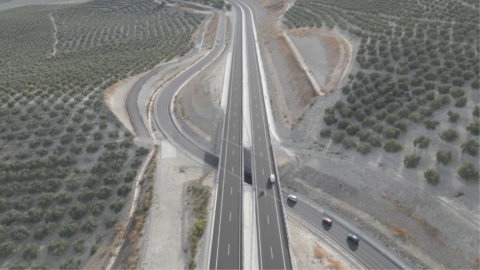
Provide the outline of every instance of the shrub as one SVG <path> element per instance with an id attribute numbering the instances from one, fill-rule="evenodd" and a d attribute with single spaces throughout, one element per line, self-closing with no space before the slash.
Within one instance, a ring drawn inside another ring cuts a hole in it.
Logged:
<path id="1" fill-rule="evenodd" d="M 332 132 L 331 128 L 327 127 L 328 128 L 323 128 L 320 132 L 320 136 L 323 138 L 330 137 Z"/>
<path id="2" fill-rule="evenodd" d="M 477 104 L 477 106 L 475 106 L 473 111 L 472 114 L 472 115 L 476 117 L 480 117 L 480 108 Z"/>
<path id="3" fill-rule="evenodd" d="M 460 117 L 460 114 L 458 113 L 452 112 L 454 111 L 449 110 L 447 114 L 448 114 L 449 118 L 449 122 L 454 123 L 456 123 Z"/>
<path id="4" fill-rule="evenodd" d="M 132 189 L 131 185 L 127 184 L 122 184 L 124 185 L 119 186 L 117 190 L 117 195 L 120 196 L 126 196 Z"/>
<path id="5" fill-rule="evenodd" d="M 461 89 L 454 89 L 450 91 L 450 95 L 454 98 L 458 98 L 464 96 L 465 94 L 465 90 Z"/>
<path id="6" fill-rule="evenodd" d="M 327 126 L 329 126 L 333 124 L 337 123 L 338 120 L 337 119 L 335 116 L 336 115 L 330 114 L 326 114 L 324 117 L 324 121 Z"/>
<path id="7" fill-rule="evenodd" d="M 75 257 L 74 257 L 72 258 L 71 258 L 62 262 L 60 265 L 60 269 L 63 270 L 74 270 L 78 269 L 80 264 L 81 264 L 81 260 L 79 258 Z"/>
<path id="8" fill-rule="evenodd" d="M 7 234 L 7 227 L 2 225 L 0 225 L 0 240 L 4 240 L 6 238 Z"/>
<path id="9" fill-rule="evenodd" d="M 111 214 L 107 216 L 105 220 L 105 225 L 106 229 L 108 229 L 114 226 L 119 220 L 119 219 L 118 215 L 115 214 Z"/>
<path id="10" fill-rule="evenodd" d="M 10 242 L 4 242 L 0 247 L 0 257 L 5 258 L 9 257 L 11 255 L 16 252 L 17 248 L 15 244 L 9 241 Z"/>
<path id="11" fill-rule="evenodd" d="M 382 132 L 384 128 L 384 127 L 381 123 L 377 123 L 373 125 L 372 128 L 375 132 L 379 133 L 383 133 Z"/>
<path id="12" fill-rule="evenodd" d="M 338 121 L 337 128 L 342 130 L 346 129 L 350 124 L 351 126 L 351 122 L 347 119 L 342 119 Z"/>
<path id="13" fill-rule="evenodd" d="M 143 156 L 149 153 L 149 150 L 148 149 L 144 147 L 141 147 L 137 149 L 136 152 L 136 156 Z"/>
<path id="14" fill-rule="evenodd" d="M 452 152 L 451 151 L 443 150 L 438 150 L 436 154 L 437 162 L 442 163 L 444 165 L 448 165 L 448 164 L 451 160 L 452 156 Z"/>
<path id="15" fill-rule="evenodd" d="M 100 215 L 103 211 L 106 205 L 106 201 L 104 200 L 100 200 L 96 202 L 92 205 L 92 215 L 96 216 Z"/>
<path id="16" fill-rule="evenodd" d="M 428 169 L 428 170 L 424 172 L 424 176 L 428 183 L 434 186 L 436 186 L 440 181 L 440 174 L 434 169 Z"/>
<path id="17" fill-rule="evenodd" d="M 96 229 L 97 225 L 97 220 L 95 217 L 91 216 L 90 217 L 86 219 L 82 222 L 80 226 L 80 230 L 85 233 L 90 233 L 94 231 Z"/>
<path id="18" fill-rule="evenodd" d="M 403 148 L 402 143 L 396 140 L 388 140 L 383 147 L 386 152 L 398 152 L 402 150 Z"/>
<path id="19" fill-rule="evenodd" d="M 36 228 L 34 232 L 33 238 L 39 240 L 43 239 L 43 238 L 52 233 L 54 227 L 54 223 L 52 223 L 40 222 Z"/>
<path id="20" fill-rule="evenodd" d="M 468 162 L 461 165 L 457 172 L 460 176 L 463 179 L 469 181 L 474 180 L 478 180 L 479 178 L 479 171 L 475 166 L 473 163 Z"/>
<path id="21" fill-rule="evenodd" d="M 439 133 L 439 137 L 443 140 L 449 142 L 451 142 L 457 139 L 458 138 L 458 134 L 455 130 L 451 129 L 450 129 L 443 131 Z"/>
<path id="22" fill-rule="evenodd" d="M 375 120 L 370 117 L 366 117 L 362 122 L 362 127 L 369 127 L 373 126 L 376 122 Z"/>
<path id="23" fill-rule="evenodd" d="M 6 212 L 2 220 L 2 224 L 7 225 L 11 225 L 18 221 L 22 220 L 23 216 L 22 213 L 16 210 L 11 210 L 7 212 Z"/>
<path id="24" fill-rule="evenodd" d="M 68 203 L 72 201 L 72 197 L 70 193 L 66 191 L 61 191 L 55 195 L 55 199 L 60 203 L 64 204 Z"/>
<path id="25" fill-rule="evenodd" d="M 66 187 L 68 191 L 76 191 L 78 189 L 79 185 L 80 185 L 78 180 L 73 178 L 66 181 Z"/>
<path id="26" fill-rule="evenodd" d="M 425 136 L 426 135 L 422 135 L 418 137 L 414 140 L 414 146 L 416 147 L 418 144 L 419 148 L 428 148 L 428 147 L 430 144 L 431 140 L 430 138 Z"/>
<path id="27" fill-rule="evenodd" d="M 362 144 L 364 145 L 360 145 L 356 147 L 356 151 L 364 155 L 365 155 L 371 152 L 371 148 L 370 144 Z"/>
<path id="28" fill-rule="evenodd" d="M 38 255 L 40 248 L 36 243 L 29 243 L 25 248 L 23 254 L 22 253 L 22 258 L 27 260 L 30 259 L 36 259 Z"/>
<path id="29" fill-rule="evenodd" d="M 37 205 L 43 208 L 47 208 L 55 199 L 55 195 L 56 194 L 48 192 L 50 193 L 42 193 L 40 197 L 39 197 L 37 201 Z"/>
<path id="30" fill-rule="evenodd" d="M 11 270 L 24 270 L 28 268 L 29 266 L 29 265 L 26 261 L 22 261 L 24 262 L 13 264 L 11 264 L 8 269 Z"/>
<path id="31" fill-rule="evenodd" d="M 86 202 L 84 203 L 91 201 L 95 195 L 95 192 L 89 188 L 87 187 L 81 189 L 77 197 L 78 201 L 82 202 Z"/>
<path id="32" fill-rule="evenodd" d="M 479 149 L 480 145 L 478 142 L 472 139 L 470 139 L 462 143 L 461 147 L 462 151 L 462 153 L 466 153 L 472 156 L 477 156 L 478 154 Z"/>
<path id="33" fill-rule="evenodd" d="M 123 209 L 125 202 L 123 199 L 118 199 L 114 201 L 110 204 L 109 208 L 117 213 L 121 211 Z"/>
<path id="34" fill-rule="evenodd" d="M 118 174 L 109 174 L 105 177 L 104 181 L 106 185 L 113 185 L 118 184 L 119 180 L 119 178 Z"/>
<path id="35" fill-rule="evenodd" d="M 32 208 L 25 212 L 23 217 L 25 222 L 30 223 L 35 223 L 41 220 L 42 216 L 43 216 L 43 212 L 41 208 Z"/>
<path id="36" fill-rule="evenodd" d="M 455 107 L 460 108 L 464 107 L 467 104 L 468 98 L 464 96 L 459 98 L 458 98 L 455 103 Z"/>
<path id="37" fill-rule="evenodd" d="M 342 144 L 345 149 L 349 149 L 353 148 L 357 146 L 356 141 L 352 138 L 348 137 L 350 138 L 345 138 L 342 142 Z"/>
<path id="38" fill-rule="evenodd" d="M 24 226 L 14 226 L 12 230 L 10 235 L 12 239 L 16 240 L 21 241 L 28 237 L 29 233 L 30 233 L 28 229 Z"/>
<path id="39" fill-rule="evenodd" d="M 129 183 L 133 181 L 137 174 L 137 171 L 136 170 L 132 170 L 127 172 L 124 178 L 124 182 L 127 183 Z"/>
<path id="40" fill-rule="evenodd" d="M 346 133 L 344 130 L 337 130 L 332 133 L 332 141 L 335 143 L 341 143 L 345 138 L 347 134 Z"/>
<path id="41" fill-rule="evenodd" d="M 62 239 L 61 240 L 53 241 L 50 242 L 47 246 L 47 250 L 51 255 L 58 256 L 62 255 L 67 249 L 68 247 L 68 243 L 66 240 Z"/>
<path id="42" fill-rule="evenodd" d="M 79 253 L 83 253 L 85 249 L 85 238 L 81 238 L 73 242 L 72 246 L 73 246 L 75 252 Z"/>
<path id="43" fill-rule="evenodd" d="M 476 136 L 480 135 L 480 122 L 475 122 L 471 124 L 466 128 L 472 135 Z"/>
<path id="44" fill-rule="evenodd" d="M 34 264 L 36 265 L 32 265 L 31 270 L 46 270 L 50 269 L 48 265 L 46 264 Z"/>
<path id="45" fill-rule="evenodd" d="M 362 130 L 356 134 L 359 137 L 360 141 L 367 141 L 371 134 L 369 131 L 365 130 Z"/>
<path id="46" fill-rule="evenodd" d="M 432 130 L 436 129 L 436 125 L 437 127 L 440 123 L 438 121 L 431 119 L 426 119 L 425 121 L 424 119 L 424 124 L 427 129 L 431 129 Z"/>
<path id="47" fill-rule="evenodd" d="M 90 249 L 90 254 L 91 256 L 95 254 L 98 248 L 98 246 L 97 245 L 93 245 Z"/>
<path id="48" fill-rule="evenodd" d="M 81 219 L 87 212 L 87 210 L 86 205 L 85 205 L 81 203 L 77 203 L 76 205 L 72 206 L 72 207 L 69 211 L 69 215 L 73 218 L 71 219 L 77 220 Z"/>
<path id="49" fill-rule="evenodd" d="M 401 132 L 398 128 L 393 128 L 389 127 L 389 128 L 384 129 L 383 134 L 384 137 L 388 139 L 390 139 L 394 138 L 394 139 L 398 138 Z"/>
<path id="50" fill-rule="evenodd" d="M 359 124 L 352 124 L 354 125 L 350 125 L 346 128 L 346 132 L 351 136 L 353 136 L 359 132 L 361 128 Z"/>
<path id="51" fill-rule="evenodd" d="M 75 235 L 78 230 L 79 225 L 78 224 L 77 222 L 73 221 L 69 221 L 67 222 L 63 222 L 61 226 L 60 225 L 59 236 L 65 238 L 69 238 L 74 235 Z"/>
<path id="52" fill-rule="evenodd" d="M 373 147 L 381 147 L 382 145 L 381 139 L 377 136 L 370 136 L 368 140 L 369 144 Z"/>
<path id="53" fill-rule="evenodd" d="M 406 168 L 416 168 L 418 165 L 421 159 L 421 156 L 414 154 L 410 155 L 406 155 L 404 159 L 404 164 Z"/>

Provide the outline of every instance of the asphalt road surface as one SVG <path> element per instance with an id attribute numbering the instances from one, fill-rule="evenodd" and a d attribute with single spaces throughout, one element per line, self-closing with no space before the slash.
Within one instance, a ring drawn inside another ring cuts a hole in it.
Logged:
<path id="1" fill-rule="evenodd" d="M 270 183 L 269 179 L 270 175 L 275 173 L 274 161 L 272 155 L 269 131 L 265 108 L 258 61 L 255 46 L 252 19 L 252 15 L 246 5 L 239 1 L 232 1 L 232 4 L 242 6 L 245 13 L 246 27 L 246 36 L 250 98 L 250 105 L 252 156 L 254 167 L 252 171 L 256 190 L 257 239 L 259 254 L 259 265 L 260 269 L 292 269 L 291 261 L 288 248 L 288 243 L 283 219 L 282 208 L 278 185 L 278 181 L 274 184 Z M 265 191 L 264 195 L 260 196 L 260 189 Z"/>
<path id="2" fill-rule="evenodd" d="M 241 33 L 242 27 L 242 19 L 239 8 L 233 5 L 236 15 L 233 34 L 233 49 L 230 78 L 228 90 L 228 98 L 227 109 L 224 122 L 222 143 L 220 164 L 218 172 L 218 183 L 216 201 L 214 225 L 210 255 L 210 269 L 241 269 L 241 254 L 242 250 L 241 241 L 242 222 L 241 218 L 242 212 L 242 196 L 241 192 L 242 184 L 242 119 L 242 37 Z"/>
<path id="3" fill-rule="evenodd" d="M 332 240 L 346 252 L 348 253 L 363 265 L 366 269 L 403 269 L 402 264 L 393 259 L 382 252 L 376 246 L 371 244 L 368 240 L 362 238 L 356 229 L 351 229 L 330 215 L 323 213 L 309 203 L 307 199 L 303 200 L 300 195 L 295 194 L 300 197 L 297 202 L 293 202 L 286 199 L 286 210 L 298 217 L 303 224 L 307 224 L 317 230 L 312 232 L 320 238 L 328 237 Z M 356 234 L 361 239 L 358 245 L 354 244 L 347 240 L 347 235 L 351 233 Z M 327 217 L 333 220 L 332 226 L 328 226 L 322 222 L 323 217 Z M 284 192 L 284 198 L 287 198 L 288 193 Z"/>
<path id="4" fill-rule="evenodd" d="M 173 118 L 175 117 L 170 110 L 175 93 L 191 78 L 217 56 L 222 50 L 225 39 L 226 24 L 225 23 L 225 14 L 221 11 L 217 36 L 218 41 L 207 55 L 183 72 L 177 76 L 160 91 L 154 102 L 154 116 L 155 122 L 158 128 L 168 140 L 175 143 L 178 147 L 199 158 L 208 164 L 214 167 L 218 166 L 218 157 L 213 151 L 191 136 L 186 133 L 182 133 L 175 123 Z"/>
<path id="5" fill-rule="evenodd" d="M 131 122 L 134 129 L 136 133 L 139 138 L 147 138 L 151 137 L 149 130 L 146 125 L 141 115 L 138 103 L 139 94 L 143 85 L 152 77 L 156 75 L 158 72 L 167 67 L 177 63 L 184 59 L 196 54 L 199 50 L 202 42 L 202 38 L 198 38 L 197 43 L 194 50 L 189 54 L 183 57 L 178 58 L 176 61 L 172 61 L 161 65 L 140 78 L 133 86 L 129 92 L 126 101 L 126 108 Z M 199 35 L 203 35 L 206 23 L 213 15 L 209 15 L 202 23 L 200 27 Z"/>

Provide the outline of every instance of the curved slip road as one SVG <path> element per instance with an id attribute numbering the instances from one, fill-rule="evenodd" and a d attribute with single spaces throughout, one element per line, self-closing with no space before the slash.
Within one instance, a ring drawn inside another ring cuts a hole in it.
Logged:
<path id="1" fill-rule="evenodd" d="M 153 113 L 155 124 L 165 137 L 170 141 L 211 166 L 216 167 L 218 164 L 218 157 L 213 151 L 185 132 L 182 132 L 175 122 L 173 111 L 173 100 L 176 94 L 182 87 L 186 83 L 202 69 L 206 66 L 222 52 L 225 41 L 226 22 L 225 14 L 221 11 L 218 28 L 217 39 L 219 40 L 218 45 L 214 45 L 211 51 L 193 65 L 178 75 L 164 87 L 156 97 L 154 101 L 154 106 Z"/>

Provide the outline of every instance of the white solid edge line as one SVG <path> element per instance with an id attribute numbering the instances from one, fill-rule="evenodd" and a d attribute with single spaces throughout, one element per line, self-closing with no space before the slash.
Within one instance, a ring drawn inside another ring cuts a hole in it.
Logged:
<path id="1" fill-rule="evenodd" d="M 278 228 L 279 236 L 281 244 L 282 257 L 283 259 L 284 269 L 286 269 L 286 264 L 285 259 L 283 242 L 280 223 L 278 215 L 278 209 L 275 192 L 274 190 L 274 201 L 277 219 Z M 268 142 L 267 129 L 268 126 L 269 128 L 268 122 L 265 110 L 262 108 L 261 110 L 263 115 L 262 120 L 263 123 L 265 128 L 264 130 L 264 134 L 267 142 Z M 254 22 L 253 17 L 253 13 L 248 5 L 244 4 L 249 10 L 251 18 L 252 26 L 252 28 L 254 31 L 255 44 L 258 45 L 257 42 L 256 38 Z M 259 62 L 261 58 L 258 48 L 257 46 L 257 52 L 256 56 L 257 64 L 254 69 L 260 69 L 260 64 Z M 270 151 L 267 151 L 267 155 L 269 164 L 269 170 L 272 171 L 271 164 Z M 267 92 L 263 84 L 264 81 L 262 79 L 262 89 L 264 93 Z M 265 99 L 263 100 L 265 108 L 267 107 L 265 103 Z M 267 120 L 267 123 L 264 121 Z M 262 102 L 261 99 L 260 102 Z"/>
<path id="2" fill-rule="evenodd" d="M 265 73 L 258 40 L 257 35 L 256 26 L 253 17 L 253 13 L 250 7 L 246 3 L 245 5 L 249 10 L 251 15 L 252 27 L 254 36 L 255 46 L 257 54 L 257 58 L 258 64 L 260 70 L 260 74 L 262 85 L 263 95 L 264 93 L 264 99 L 269 101 L 270 99 L 267 86 Z M 271 107 L 270 102 L 265 102 L 265 107 L 267 111 L 267 115 L 269 122 L 273 124 L 269 128 L 272 134 L 278 142 L 282 142 L 276 130 L 275 124 Z"/>

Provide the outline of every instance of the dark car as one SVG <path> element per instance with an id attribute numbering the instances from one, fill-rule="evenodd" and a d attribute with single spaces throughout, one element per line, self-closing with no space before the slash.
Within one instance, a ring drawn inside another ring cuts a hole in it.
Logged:
<path id="1" fill-rule="evenodd" d="M 359 237 L 353 234 L 348 234 L 347 239 L 353 243 L 354 244 L 358 244 L 359 242 Z"/>

